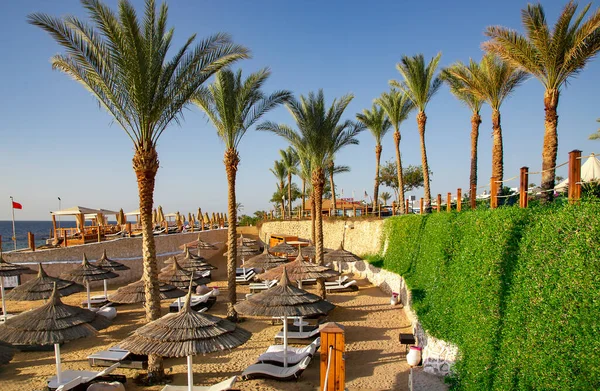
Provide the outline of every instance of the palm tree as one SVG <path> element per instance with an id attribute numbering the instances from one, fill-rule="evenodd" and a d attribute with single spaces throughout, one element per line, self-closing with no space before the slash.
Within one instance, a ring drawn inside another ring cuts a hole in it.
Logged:
<path id="1" fill-rule="evenodd" d="M 291 93 L 285 90 L 277 91 L 268 96 L 261 90 L 270 75 L 270 71 L 266 67 L 242 80 L 242 70 L 234 72 L 228 68 L 217 72 L 215 82 L 208 87 L 201 87 L 194 97 L 194 101 L 206 114 L 216 129 L 219 137 L 225 144 L 224 162 L 228 181 L 228 254 L 227 265 L 228 287 L 228 304 L 227 317 L 232 320 L 237 320 L 237 313 L 234 308 L 236 301 L 236 258 L 237 254 L 236 211 L 236 196 L 235 187 L 236 175 L 240 159 L 238 151 L 239 144 L 246 132 L 251 127 L 267 112 L 290 99 Z"/>
<path id="2" fill-rule="evenodd" d="M 285 166 L 286 173 L 288 181 L 288 210 L 289 218 L 292 219 L 292 200 L 291 202 L 292 193 L 291 195 L 292 188 L 291 184 L 292 176 L 293 175 L 297 174 L 297 170 L 299 162 L 299 158 L 296 152 L 292 147 L 288 147 L 287 150 L 280 150 L 279 152 L 281 156 L 283 165 Z"/>
<path id="3" fill-rule="evenodd" d="M 479 64 L 471 59 L 468 66 L 459 62 L 447 70 L 458 82 L 466 84 L 466 89 L 489 104 L 492 109 L 493 146 L 492 155 L 492 175 L 498 182 L 503 180 L 503 145 L 500 108 L 503 102 L 527 77 L 526 73 L 515 68 L 493 55 L 486 54 Z M 502 190 L 502 186 L 498 186 L 498 195 Z"/>
<path id="4" fill-rule="evenodd" d="M 93 24 L 89 24 L 73 16 L 57 18 L 40 13 L 28 15 L 28 22 L 48 32 L 67 52 L 51 57 L 52 67 L 67 74 L 86 88 L 123 129 L 134 145 L 133 168 L 137 178 L 142 229 L 143 275 L 146 296 L 145 305 L 147 321 L 157 320 L 161 315 L 157 264 L 152 222 L 153 193 L 159 162 L 156 147 L 158 139 L 173 121 L 178 123 L 182 118 L 182 111 L 190 102 L 191 97 L 202 84 L 221 68 L 248 56 L 248 49 L 233 43 L 227 34 L 217 34 L 195 44 L 195 36 L 191 36 L 178 51 L 171 48 L 174 29 L 167 29 L 168 8 L 164 2 L 157 11 L 154 0 L 146 0 L 143 20 L 139 21 L 134 8 L 128 0 L 118 0 L 118 15 L 98 0 L 81 0 Z M 163 376 L 162 358 L 151 354 L 147 371 L 159 379 Z M 172 58 L 167 58 L 168 51 L 174 54 Z"/>
<path id="5" fill-rule="evenodd" d="M 419 130 L 421 148 L 422 164 L 424 175 L 424 193 L 425 203 L 424 208 L 426 213 L 431 212 L 431 199 L 429 169 L 427 158 L 425 140 L 425 130 L 427 117 L 425 111 L 427 105 L 433 96 L 439 89 L 442 83 L 441 78 L 435 75 L 438 64 L 441 57 L 441 53 L 439 53 L 425 66 L 424 57 L 421 53 L 413 57 L 403 56 L 400 63 L 397 64 L 397 69 L 403 77 L 402 81 L 391 80 L 390 84 L 394 87 L 400 88 L 408 97 L 419 111 L 416 118 Z M 402 185 L 398 187 L 402 190 Z"/>
<path id="6" fill-rule="evenodd" d="M 316 264 L 323 264 L 323 235 L 322 212 L 322 197 L 325 180 L 325 171 L 334 154 L 345 146 L 359 143 L 356 137 L 363 129 L 360 125 L 348 120 L 342 122 L 341 118 L 348 105 L 354 96 L 350 94 L 334 100 L 329 108 L 326 107 L 323 91 L 319 90 L 317 94 L 310 92 L 307 97 L 301 96 L 299 100 L 291 99 L 286 105 L 296 123 L 297 131 L 286 125 L 282 125 L 271 122 L 266 122 L 258 126 L 259 130 L 271 131 L 287 140 L 301 156 L 305 156 L 310 159 L 311 169 L 311 179 L 313 191 L 313 202 L 315 206 L 315 228 Z M 326 296 L 324 282 L 320 279 L 318 285 L 318 291 L 322 298 Z"/>
<path id="7" fill-rule="evenodd" d="M 285 185 L 286 172 L 286 168 L 283 162 L 277 159 L 274 163 L 274 167 L 269 169 L 273 174 L 276 178 L 278 182 L 277 185 L 277 192 L 284 194 L 283 193 Z M 282 197 L 280 201 L 281 203 L 282 218 L 284 217 L 285 207 L 284 202 Z"/>
<path id="8" fill-rule="evenodd" d="M 377 207 L 379 190 L 379 180 L 380 162 L 382 150 L 381 142 L 383 138 L 388 132 L 392 125 L 388 115 L 387 118 L 384 109 L 374 103 L 371 110 L 364 109 L 363 112 L 356 115 L 357 120 L 364 124 L 368 128 L 375 139 L 376 143 L 375 151 L 376 159 L 376 168 L 373 197 L 374 203 L 373 207 L 375 211 Z M 399 146 L 400 137 L 398 132 L 398 138 L 394 132 L 395 142 L 397 139 L 397 160 L 401 168 Z M 399 183 L 402 179 L 400 174 Z"/>
<path id="9" fill-rule="evenodd" d="M 409 114 L 415 107 L 413 103 L 410 99 L 407 94 L 394 88 L 391 88 L 390 92 L 383 92 L 379 98 L 375 99 L 375 103 L 382 107 L 394 128 L 394 140 L 396 152 L 396 171 L 398 174 L 398 180 L 400 192 L 400 196 L 404 198 L 404 184 L 403 172 L 400 149 L 400 145 L 401 135 L 399 129 L 401 123 L 407 119 Z M 405 213 L 404 204 L 400 205 L 400 213 Z M 374 201 L 376 202 L 377 198 L 375 196 Z"/>
<path id="10" fill-rule="evenodd" d="M 544 86 L 545 129 L 542 156 L 542 187 L 545 200 L 552 201 L 555 175 L 555 170 L 558 146 L 557 124 L 558 120 L 557 110 L 561 88 L 568 82 L 569 78 L 580 73 L 586 65 L 600 50 L 600 9 L 596 10 L 587 20 L 583 20 L 591 5 L 587 4 L 579 14 L 575 15 L 578 5 L 571 0 L 564 8 L 555 25 L 553 31 L 549 30 L 542 4 L 529 4 L 522 12 L 522 22 L 527 35 L 523 35 L 513 30 L 498 26 L 487 27 L 486 34 L 492 39 L 482 44 L 484 49 L 499 56 L 513 66 L 522 69 L 537 78 Z"/>
<path id="11" fill-rule="evenodd" d="M 471 153 L 470 176 L 470 199 L 475 200 L 476 196 L 477 178 L 477 164 L 479 127 L 482 122 L 480 112 L 482 106 L 484 102 L 468 85 L 459 78 L 454 76 L 455 73 L 463 73 L 468 72 L 465 65 L 461 63 L 457 63 L 442 71 L 442 78 L 449 85 L 451 93 L 460 101 L 466 105 L 471 111 Z"/>
<path id="12" fill-rule="evenodd" d="M 388 202 L 392 197 L 390 193 L 385 191 L 381 193 L 380 198 L 383 202 L 383 205 L 386 206 Z"/>
<path id="13" fill-rule="evenodd" d="M 331 203 L 333 212 L 333 216 L 336 216 L 337 206 L 337 202 L 335 190 L 334 175 L 337 174 L 350 172 L 350 166 L 336 166 L 332 156 L 332 159 L 327 166 L 327 174 L 329 178 L 330 182 L 331 192 Z"/>
<path id="14" fill-rule="evenodd" d="M 296 152 L 299 158 L 300 166 L 299 176 L 301 177 L 302 181 L 302 199 L 303 211 L 305 204 L 305 199 L 307 192 L 306 186 L 308 181 L 309 187 L 311 182 L 311 172 L 312 174 L 310 156 L 305 153 L 301 153 L 296 150 Z M 311 210 L 311 237 L 312 243 L 316 243 L 315 238 L 315 213 L 316 209 L 314 200 L 313 195 L 312 188 L 308 190 L 310 190 Z"/>

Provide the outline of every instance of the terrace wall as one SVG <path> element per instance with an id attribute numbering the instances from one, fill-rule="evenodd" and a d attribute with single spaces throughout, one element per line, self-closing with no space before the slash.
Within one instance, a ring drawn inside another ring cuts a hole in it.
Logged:
<path id="1" fill-rule="evenodd" d="M 123 238 L 104 242 L 73 246 L 65 248 L 38 250 L 34 252 L 11 252 L 3 254 L 4 259 L 9 262 L 25 264 L 37 270 L 37 263 L 41 262 L 49 275 L 56 276 L 75 267 L 81 260 L 84 252 L 91 262 L 100 258 L 105 249 L 108 257 L 128 266 L 130 270 L 118 271 L 119 277 L 108 281 L 109 285 L 122 285 L 140 279 L 142 274 L 142 237 L 138 238 Z M 180 245 L 196 240 L 199 233 L 202 240 L 216 245 L 218 249 L 207 253 L 205 257 L 209 258 L 224 251 L 227 232 L 226 228 L 190 233 L 173 234 L 154 236 L 159 267 L 163 267 L 164 260 L 173 255 L 181 252 Z M 36 275 L 23 275 L 20 282 L 25 282 Z M 102 280 L 91 284 L 92 288 L 102 286 Z"/>
<path id="2" fill-rule="evenodd" d="M 424 371 L 443 376 L 448 374 L 457 357 L 458 351 L 456 346 L 447 342 L 432 337 L 423 328 L 411 306 L 411 295 L 403 278 L 398 274 L 378 268 L 365 261 L 360 261 L 350 264 L 343 264 L 343 269 L 367 279 L 374 285 L 391 296 L 392 292 L 399 293 L 404 310 L 413 327 L 413 332 L 417 338 L 419 346 L 423 348 L 422 354 Z M 358 255 L 379 253 L 382 246 L 384 252 L 387 247 L 386 243 L 381 243 L 383 235 L 383 220 L 347 220 L 323 221 L 324 240 L 324 246 L 334 249 L 338 247 L 343 238 L 345 238 L 344 248 Z M 282 234 L 295 235 L 304 239 L 310 238 L 311 232 L 311 221 L 270 221 L 263 223 L 259 230 L 259 237 L 266 242 L 270 234 Z"/>

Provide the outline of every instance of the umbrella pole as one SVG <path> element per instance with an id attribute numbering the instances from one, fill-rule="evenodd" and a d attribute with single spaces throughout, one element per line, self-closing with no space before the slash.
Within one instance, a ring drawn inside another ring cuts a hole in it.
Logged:
<path id="1" fill-rule="evenodd" d="M 284 331 L 283 329 L 284 337 L 284 344 L 283 348 L 284 352 L 284 367 L 287 368 L 288 364 L 287 365 L 288 345 L 288 331 L 287 316 L 283 316 L 283 325 Z"/>
<path id="2" fill-rule="evenodd" d="M 338 261 L 338 270 L 340 274 L 338 280 L 338 282 L 341 286 L 342 280 L 342 262 L 340 261 Z"/>
<path id="3" fill-rule="evenodd" d="M 108 298 L 107 293 L 107 280 L 105 279 L 103 280 L 104 286 L 104 298 L 106 299 Z"/>
<path id="4" fill-rule="evenodd" d="M 57 379 L 57 386 L 60 386 L 62 382 L 61 360 L 60 353 L 60 345 L 57 343 L 54 344 L 55 356 L 56 363 Z"/>
<path id="5" fill-rule="evenodd" d="M 179 297 L 177 299 L 178 309 L 179 313 L 181 310 L 181 298 Z"/>
<path id="6" fill-rule="evenodd" d="M 86 282 L 87 290 L 87 306 L 88 310 L 91 310 L 91 301 L 90 288 L 89 281 Z"/>
<path id="7" fill-rule="evenodd" d="M 188 372 L 187 370 L 188 384 L 188 391 L 193 391 L 193 367 L 192 356 L 188 354 L 187 359 L 187 366 Z"/>
<path id="8" fill-rule="evenodd" d="M 6 323 L 7 317 L 7 315 L 5 301 L 4 282 L 4 277 L 0 276 L 0 286 L 2 298 L 1 300 L 2 302 L 3 319 Z"/>

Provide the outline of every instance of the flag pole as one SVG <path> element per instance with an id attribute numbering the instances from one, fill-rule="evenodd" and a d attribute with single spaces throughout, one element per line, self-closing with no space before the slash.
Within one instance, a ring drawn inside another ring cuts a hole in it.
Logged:
<path id="1" fill-rule="evenodd" d="M 15 227 L 15 223 L 13 198 L 14 197 L 10 196 L 11 201 L 12 217 L 13 239 L 12 237 L 14 244 L 14 250 L 17 250 L 16 232 Z"/>

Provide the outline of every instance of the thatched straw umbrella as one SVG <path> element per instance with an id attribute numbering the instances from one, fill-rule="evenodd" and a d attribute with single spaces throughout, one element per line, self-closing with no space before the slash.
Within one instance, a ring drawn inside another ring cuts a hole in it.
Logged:
<path id="1" fill-rule="evenodd" d="M 145 288 L 143 280 L 139 280 L 122 287 L 121 287 L 113 294 L 109 295 L 109 299 L 111 302 L 127 304 L 140 303 L 145 302 Z M 186 292 L 170 284 L 159 281 L 159 292 L 161 300 L 172 299 L 182 297 L 186 295 Z"/>
<path id="2" fill-rule="evenodd" d="M 168 270 L 158 274 L 159 280 L 167 283 L 179 288 L 184 288 L 193 283 L 197 285 L 204 285 L 210 282 L 210 279 L 201 276 L 195 272 L 186 270 L 180 266 L 175 257 L 171 257 L 169 261 L 173 264 Z M 181 310 L 181 301 L 178 297 L 178 309 Z"/>
<path id="3" fill-rule="evenodd" d="M 285 241 L 281 243 L 271 248 L 270 247 L 270 252 L 275 253 L 280 253 L 288 255 L 296 255 L 298 251 L 295 247 L 289 244 Z"/>
<path id="4" fill-rule="evenodd" d="M 10 362 L 14 356 L 15 352 L 15 349 L 9 344 L 5 344 L 7 343 L 0 342 L 0 365 L 4 365 Z"/>
<path id="5" fill-rule="evenodd" d="M 245 274 L 246 272 L 245 259 L 253 256 L 259 254 L 258 250 L 242 243 L 242 244 L 238 245 L 237 248 L 237 258 L 241 258 L 242 264 L 243 273 Z M 222 255 L 227 256 L 227 252 Z"/>
<path id="6" fill-rule="evenodd" d="M 20 314 L 7 320 L 0 328 L 0 340 L 13 344 L 28 345 L 54 345 L 56 362 L 57 378 L 57 386 L 62 383 L 61 373 L 60 344 L 76 339 L 89 337 L 95 335 L 97 331 L 108 326 L 110 322 L 107 318 L 86 309 L 62 303 L 56 288 L 52 293 L 46 304 L 38 308 Z"/>
<path id="7" fill-rule="evenodd" d="M 244 237 L 243 234 L 240 234 L 240 236 L 238 239 L 238 245 L 242 245 L 243 244 L 249 246 L 253 246 L 257 245 L 257 241 L 256 240 Z"/>
<path id="8" fill-rule="evenodd" d="M 205 260 L 205 258 L 199 255 L 195 255 L 193 254 L 189 251 L 189 247 L 185 247 L 183 252 L 177 256 L 183 257 L 179 259 L 183 260 Z"/>
<path id="9" fill-rule="evenodd" d="M 2 256 L 2 252 L 0 247 L 0 293 L 2 296 L 2 301 L 1 299 L 3 318 L 5 322 L 7 319 L 7 312 L 5 302 L 4 281 L 4 277 L 10 277 L 19 276 L 23 274 L 34 274 L 35 272 L 28 267 L 10 263 L 5 261 Z"/>
<path id="10" fill-rule="evenodd" d="M 342 270 L 342 262 L 347 263 L 359 261 L 362 259 L 353 253 L 348 251 L 343 248 L 343 244 L 341 243 L 338 249 L 334 251 L 329 252 L 324 255 L 324 260 L 330 262 L 337 262 L 338 266 L 338 270 L 341 274 Z"/>
<path id="11" fill-rule="evenodd" d="M 312 259 L 316 256 L 316 246 L 312 245 L 304 246 L 302 247 L 302 251 L 303 255 L 308 257 Z M 333 250 L 328 248 L 324 248 L 322 252 L 327 253 L 333 251 Z"/>
<path id="12" fill-rule="evenodd" d="M 235 323 L 225 319 L 194 311 L 190 307 L 192 288 L 190 283 L 188 295 L 182 310 L 177 313 L 170 313 L 134 331 L 132 335 L 121 342 L 120 347 L 136 354 L 154 354 L 164 357 L 187 357 L 188 390 L 193 391 L 193 367 L 192 356 L 199 354 L 204 354 L 238 347 L 247 341 L 251 335 L 248 331 L 237 327 Z"/>
<path id="13" fill-rule="evenodd" d="M 251 295 L 245 300 L 238 302 L 234 307 L 237 312 L 242 314 L 254 316 L 283 317 L 284 337 L 284 367 L 287 367 L 287 317 L 301 317 L 327 313 L 336 307 L 331 303 L 318 296 L 296 287 L 290 284 L 285 265 L 283 268 L 280 281 L 278 285 L 260 293 Z"/>
<path id="14" fill-rule="evenodd" d="M 285 268 L 290 279 L 297 281 L 299 287 L 301 288 L 302 284 L 301 281 L 305 279 L 328 278 L 336 276 L 340 274 L 328 267 L 316 264 L 305 260 L 302 253 L 302 250 L 300 250 L 295 260 L 289 263 L 276 267 L 256 276 L 257 278 L 265 280 L 272 280 L 280 277 L 284 268 Z"/>
<path id="15" fill-rule="evenodd" d="M 198 252 L 197 256 L 200 256 L 200 251 L 203 250 L 215 250 L 218 248 L 217 247 L 201 239 L 200 234 L 198 234 L 198 239 L 188 243 L 179 246 L 180 249 L 185 250 L 185 248 L 189 248 L 196 247 Z"/>
<path id="16" fill-rule="evenodd" d="M 69 271 L 62 273 L 60 277 L 66 279 L 80 283 L 85 283 L 87 291 L 87 297 L 88 309 L 91 309 L 90 282 L 95 281 L 110 279 L 118 277 L 118 274 L 111 271 L 90 264 L 84 252 L 82 264 Z"/>
<path id="17" fill-rule="evenodd" d="M 100 259 L 96 261 L 95 266 L 100 267 L 106 270 L 115 271 L 121 271 L 130 270 L 130 268 L 123 264 L 116 261 L 112 260 L 107 257 L 106 251 L 104 248 L 103 253 Z M 104 288 L 104 297 L 106 298 L 108 297 L 107 290 L 107 280 L 105 279 L 103 280 Z"/>
<path id="18" fill-rule="evenodd" d="M 218 268 L 209 263 L 203 258 L 197 259 L 189 258 L 185 258 L 178 262 L 180 267 L 188 271 L 202 272 L 210 270 L 214 270 Z M 161 272 L 166 272 L 172 267 L 168 264 L 172 263 L 172 258 L 170 258 L 164 262 L 168 265 L 165 268 L 161 269 Z"/>
<path id="19" fill-rule="evenodd" d="M 164 213 L 162 208 L 163 207 L 159 205 L 157 209 L 157 220 L 158 224 L 162 225 L 163 224 L 165 220 Z"/>
<path id="20" fill-rule="evenodd" d="M 117 222 L 119 226 L 126 224 L 126 218 L 123 209 L 121 208 L 117 216 Z"/>
<path id="21" fill-rule="evenodd" d="M 81 292 L 85 290 L 84 286 L 72 281 L 48 276 L 43 268 L 40 262 L 37 277 L 22 284 L 14 288 L 6 294 L 6 299 L 14 301 L 31 301 L 47 299 L 51 296 L 55 286 L 60 296 L 67 296 L 76 293 Z"/>
<path id="22" fill-rule="evenodd" d="M 288 257 L 279 257 L 269 253 L 268 249 L 265 246 L 263 253 L 255 256 L 246 261 L 244 265 L 248 267 L 254 267 L 259 268 L 264 270 L 268 270 L 283 264 L 289 262 Z"/>

